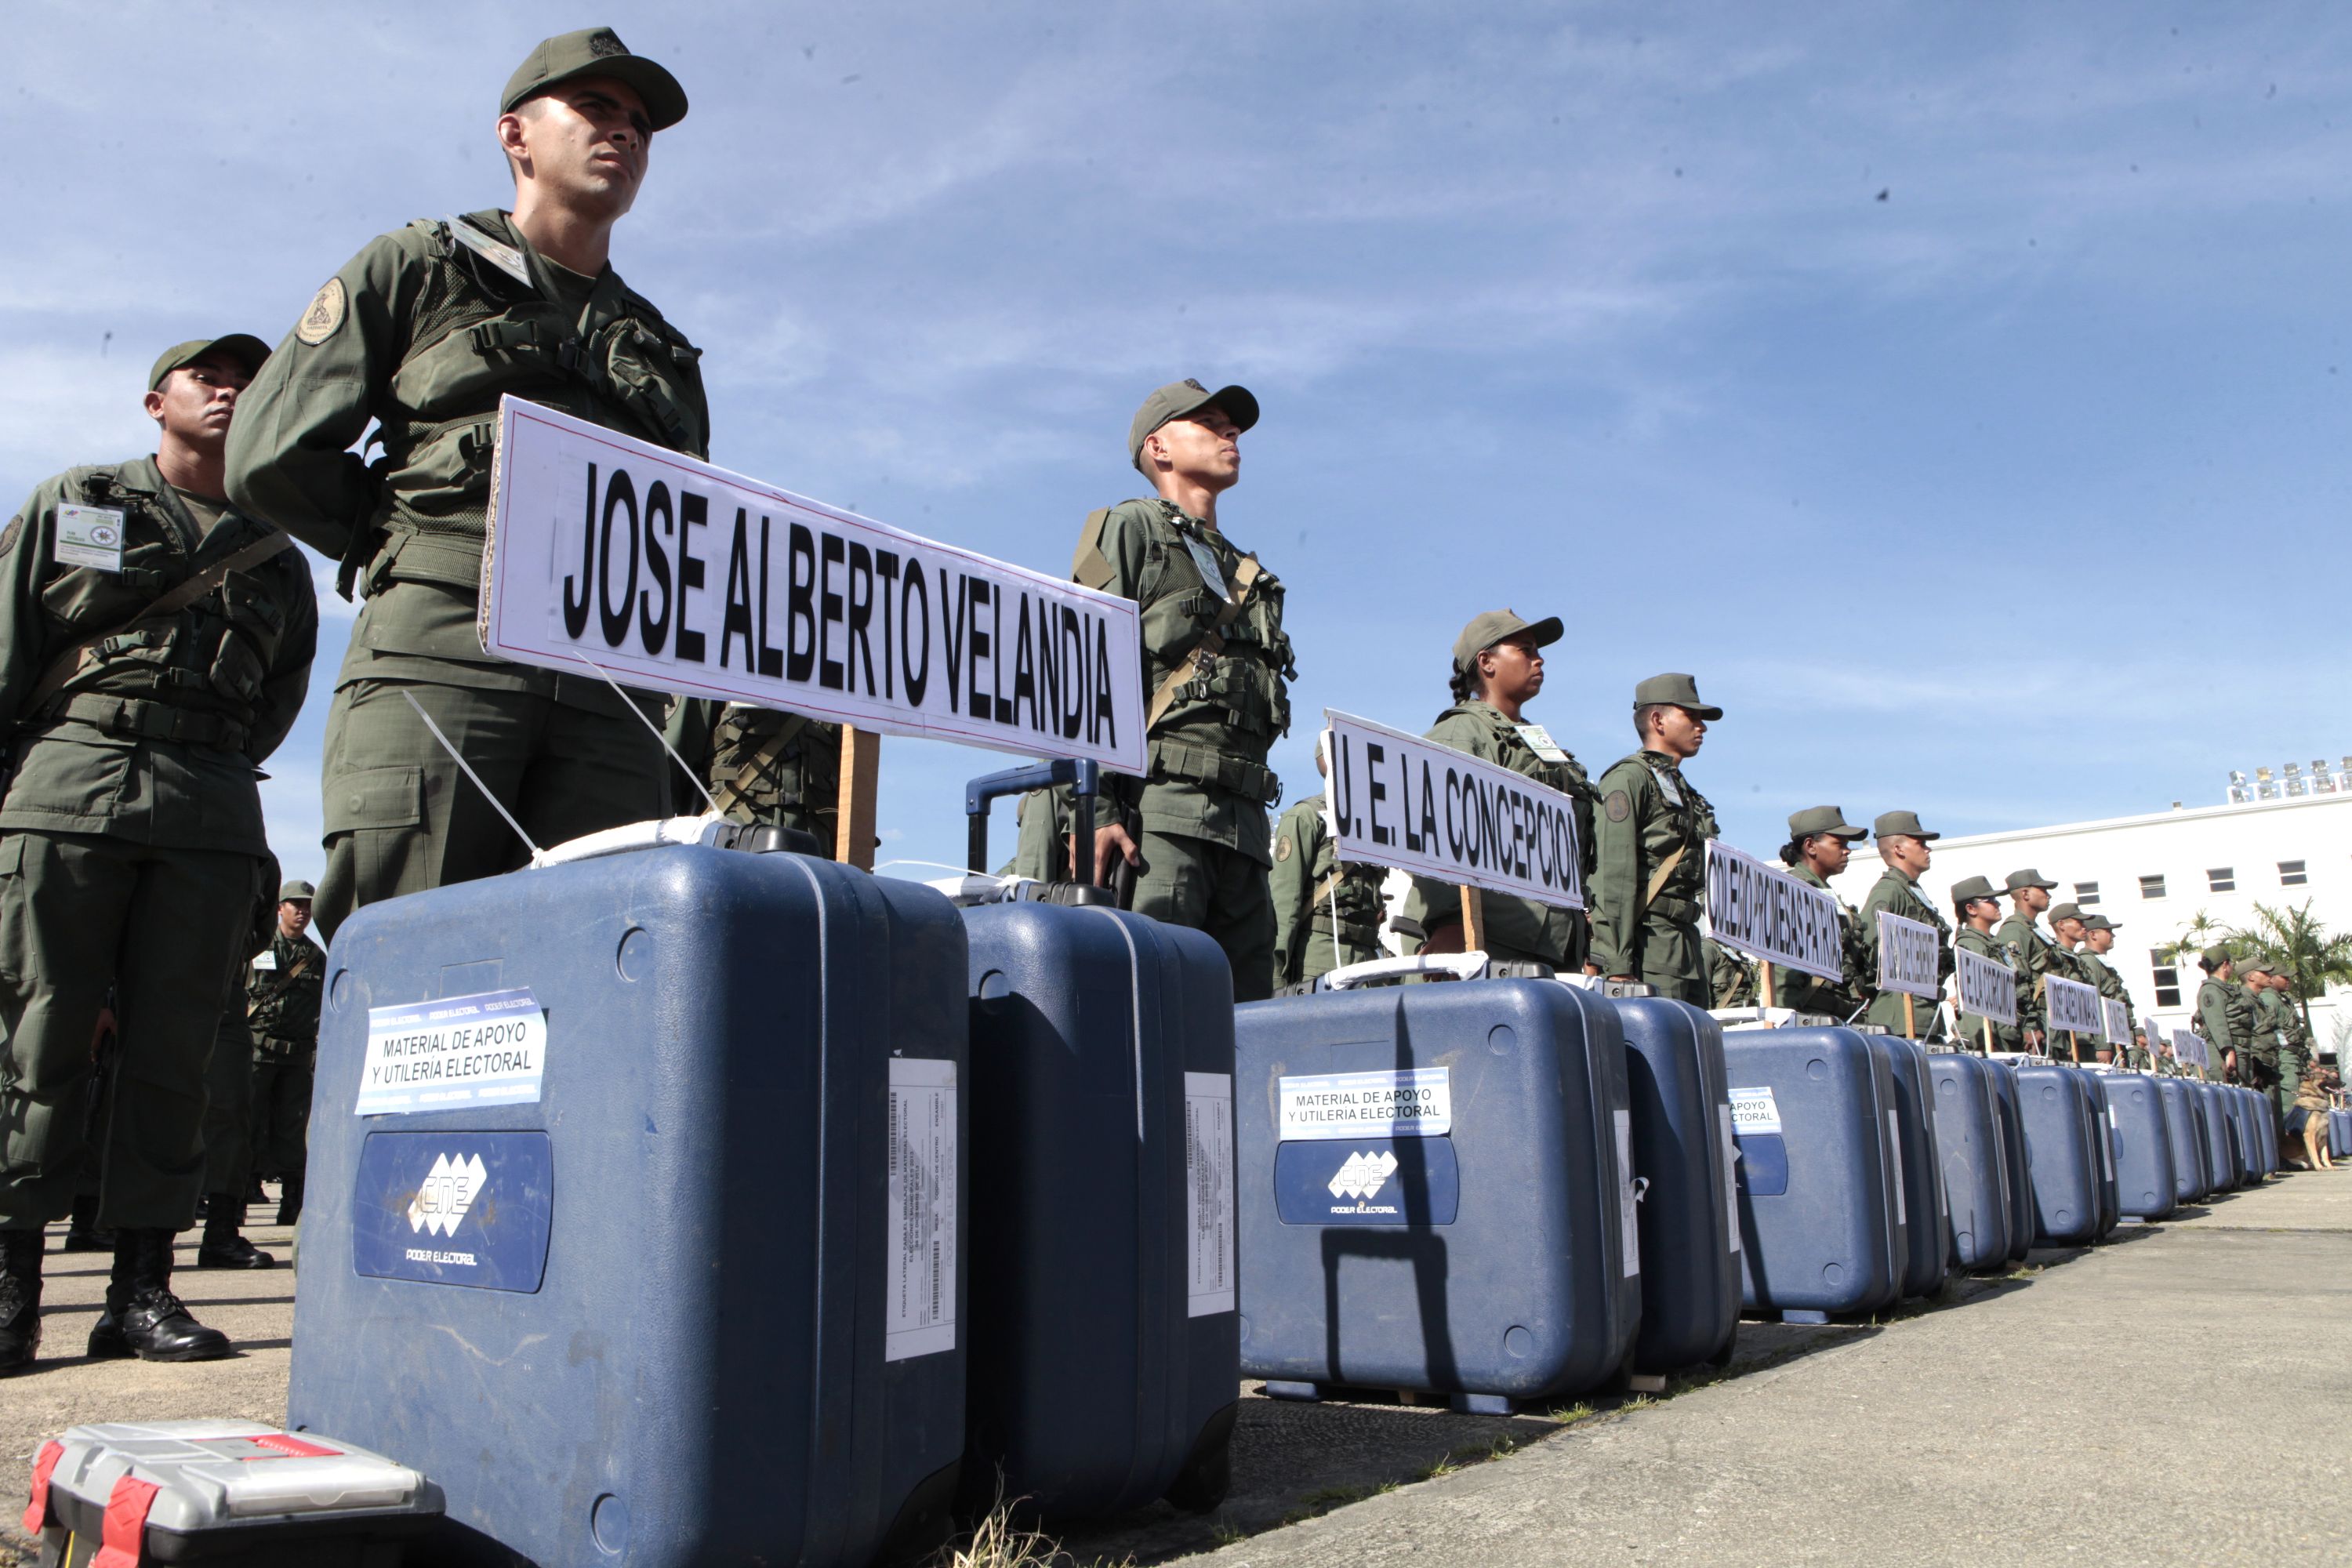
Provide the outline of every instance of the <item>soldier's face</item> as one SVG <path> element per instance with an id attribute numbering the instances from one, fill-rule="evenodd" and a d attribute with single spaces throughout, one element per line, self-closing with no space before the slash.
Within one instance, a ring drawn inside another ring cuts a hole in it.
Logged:
<path id="1" fill-rule="evenodd" d="M 1481 672 L 1491 693 L 1509 700 L 1523 703 L 1539 694 L 1544 679 L 1544 660 L 1532 637 L 1524 634 L 1499 642 L 1480 654 Z"/>
<path id="2" fill-rule="evenodd" d="M 1972 922 L 1979 919 L 1997 923 L 2000 914 L 1999 903 L 1993 900 L 1971 900 L 1962 910 L 1963 918 Z"/>
<path id="3" fill-rule="evenodd" d="M 1808 838 L 1802 847 L 1804 856 L 1818 872 L 1825 877 L 1833 876 L 1843 872 L 1851 861 L 1851 843 L 1838 835 L 1820 834 Z"/>
<path id="4" fill-rule="evenodd" d="M 1883 857 L 1886 863 L 1906 876 L 1915 878 L 1929 867 L 1930 856 L 1927 845 L 1915 837 L 1896 834 L 1880 841 Z"/>
<path id="5" fill-rule="evenodd" d="M 1153 456 L 1172 474 L 1220 489 L 1237 481 L 1239 466 L 1238 439 L 1241 433 L 1227 412 L 1213 404 L 1181 418 L 1171 420 L 1160 426 L 1148 439 L 1157 447 Z"/>
<path id="6" fill-rule="evenodd" d="M 223 450 L 239 394 L 248 384 L 253 374 L 241 359 L 224 351 L 212 351 L 190 365 L 170 373 L 160 390 L 145 395 L 145 408 L 167 435 L 184 445 L 212 451 Z"/>
<path id="7" fill-rule="evenodd" d="M 1687 710 L 1677 706 L 1664 705 L 1654 710 L 1653 733 L 1658 749 L 1672 756 L 1688 758 L 1696 755 L 1703 744 L 1706 731 L 1706 723 Z"/>
<path id="8" fill-rule="evenodd" d="M 2115 940 L 2113 931 L 2105 929 L 2092 929 L 2087 931 L 2086 941 L 2094 952 L 2103 954 L 2111 949 Z"/>
<path id="9" fill-rule="evenodd" d="M 2012 898 L 2017 910 L 2030 918 L 2039 914 L 2049 907 L 2051 900 L 2048 891 L 2038 888 L 2024 888 L 2017 890 Z"/>
<path id="10" fill-rule="evenodd" d="M 309 900 L 285 900 L 278 905 L 278 921 L 281 931 L 288 937 L 297 937 L 304 932 L 310 922 L 312 906 Z"/>
<path id="11" fill-rule="evenodd" d="M 629 209 L 649 165 L 651 121 L 635 89 L 614 79 L 590 78 L 566 82 L 523 104 L 499 121 L 500 141 L 516 158 L 520 175 L 559 197 L 566 206 L 604 219 L 616 218 Z"/>

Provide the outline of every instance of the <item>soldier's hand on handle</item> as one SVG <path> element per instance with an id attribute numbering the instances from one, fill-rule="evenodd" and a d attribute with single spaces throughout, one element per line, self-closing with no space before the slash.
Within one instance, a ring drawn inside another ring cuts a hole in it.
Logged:
<path id="1" fill-rule="evenodd" d="M 1139 847 L 1124 824 L 1114 821 L 1097 828 L 1095 838 L 1095 880 L 1097 885 L 1108 885 L 1116 865 L 1112 856 L 1115 848 L 1125 863 L 1139 871 L 1145 869 Z"/>

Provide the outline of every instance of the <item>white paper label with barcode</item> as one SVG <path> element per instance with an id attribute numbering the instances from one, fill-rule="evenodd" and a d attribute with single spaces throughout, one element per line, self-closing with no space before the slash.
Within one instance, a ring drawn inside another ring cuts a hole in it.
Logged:
<path id="1" fill-rule="evenodd" d="M 1231 1074 L 1185 1073 L 1187 1187 L 1190 1227 L 1189 1247 L 1188 1318 L 1235 1310 L 1236 1213 L 1233 1079 Z"/>
<path id="2" fill-rule="evenodd" d="M 1615 1133 L 1621 1178 L 1621 1223 L 1623 1258 L 1622 1273 L 1629 1277 L 1639 1274 L 1638 1196 L 1628 1110 L 1617 1110 L 1613 1113 Z"/>
<path id="3" fill-rule="evenodd" d="M 1890 1161 L 1894 1176 L 1894 1191 L 1896 1212 L 1895 1219 L 1898 1226 L 1907 1224 L 1906 1200 L 1903 1148 L 1897 1113 L 1890 1109 L 1886 1113 L 1888 1131 Z"/>
<path id="4" fill-rule="evenodd" d="M 1740 1213 L 1738 1196 L 1738 1150 L 1731 1109 L 1727 1103 L 1717 1107 L 1722 1143 L 1729 1250 L 1735 1254 L 1740 1251 L 1742 1244 Z"/>
<path id="5" fill-rule="evenodd" d="M 956 1344 L 958 1106 L 957 1063 L 945 1059 L 892 1058 L 889 1061 L 888 1224 L 891 1230 L 885 1360 L 891 1361 L 950 1351 Z"/>

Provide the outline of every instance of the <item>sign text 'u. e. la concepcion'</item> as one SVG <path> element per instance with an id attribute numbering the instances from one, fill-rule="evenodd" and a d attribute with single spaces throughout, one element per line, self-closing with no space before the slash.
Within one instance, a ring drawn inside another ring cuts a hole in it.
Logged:
<path id="1" fill-rule="evenodd" d="M 487 653 L 584 677 L 583 657 L 627 686 L 775 708 L 877 731 L 946 739 L 1029 756 L 1091 759 L 1117 771 L 1140 774 L 1146 763 L 1139 625 L 1134 603 L 887 526 L 510 396 L 501 400 L 478 631 Z"/>
<path id="2" fill-rule="evenodd" d="M 1583 909 L 1582 853 L 1573 797 L 1527 776 L 1448 746 L 1328 709 L 1323 743 L 1327 765 L 1326 805 L 1337 858 L 1397 868 L 1440 881 L 1517 895 L 1553 906 Z"/>

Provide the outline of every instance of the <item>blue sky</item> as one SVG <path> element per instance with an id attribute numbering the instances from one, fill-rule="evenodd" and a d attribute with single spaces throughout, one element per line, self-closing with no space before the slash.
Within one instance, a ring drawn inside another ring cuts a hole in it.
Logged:
<path id="1" fill-rule="evenodd" d="M 499 87 L 539 36 L 602 21 L 678 72 L 693 99 L 615 241 L 616 266 L 708 350 L 717 462 L 936 537 L 1060 571 L 1085 511 L 1136 493 L 1123 433 L 1142 394 L 1176 375 L 1246 382 L 1265 405 L 1223 521 L 1288 584 L 1302 722 L 1275 756 L 1295 794 L 1312 785 L 1312 716 L 1327 704 L 1418 731 L 1443 707 L 1446 649 L 1470 615 L 1501 605 L 1569 622 L 1534 716 L 1597 771 L 1629 749 L 1633 682 L 1685 668 L 1729 712 L 1690 772 L 1738 845 L 1769 854 L 1789 810 L 1828 800 L 1861 818 L 1899 805 L 1955 834 L 2220 801 L 2224 770 L 2352 748 L 2343 682 L 2352 15 L 2327 5 L 16 5 L 1 110 L 11 261 L 0 277 L 0 486 L 13 500 L 57 468 L 152 449 L 137 397 L 159 347 L 205 331 L 283 333 L 320 282 L 373 233 L 505 195 L 491 126 Z M 1012 759 L 895 739 L 884 746 L 884 855 L 961 860 L 960 780 Z M 318 870 L 318 746 L 352 609 L 330 595 L 312 700 L 264 788 L 289 874 Z"/>

